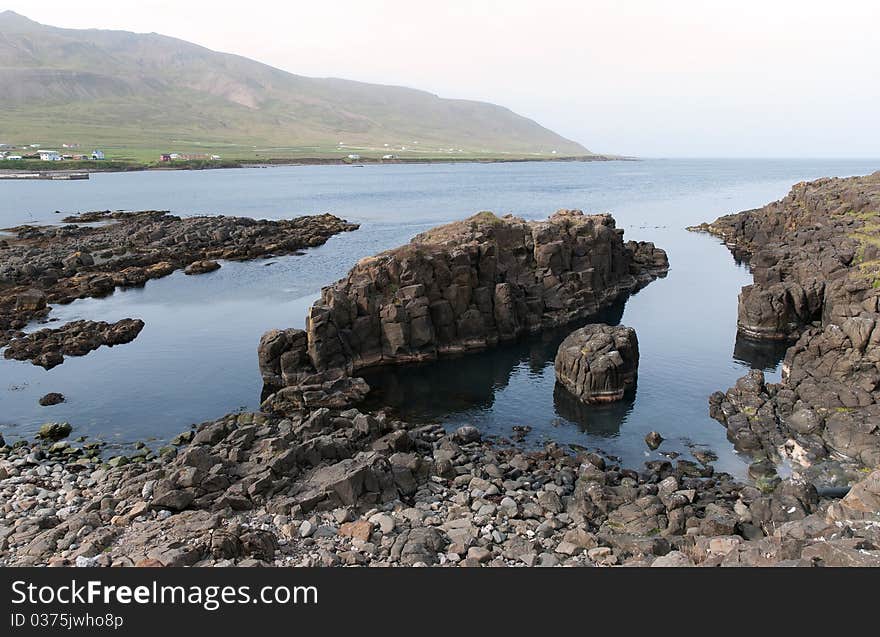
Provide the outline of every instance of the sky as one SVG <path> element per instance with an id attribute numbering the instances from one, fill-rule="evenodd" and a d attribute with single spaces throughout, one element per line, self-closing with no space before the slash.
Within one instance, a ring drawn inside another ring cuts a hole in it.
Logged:
<path id="1" fill-rule="evenodd" d="M 512 108 L 596 152 L 655 157 L 880 157 L 880 3 L 876 0 L 758 0 L 539 0 L 363 0 L 218 2 L 214 0 L 117 0 L 113 2 L 86 0 L 0 0 L 0 9 L 11 9 L 42 23 L 71 28 L 105 28 L 166 34 L 222 51 L 240 54 L 297 74 L 410 86 L 448 97 L 489 101 Z"/>

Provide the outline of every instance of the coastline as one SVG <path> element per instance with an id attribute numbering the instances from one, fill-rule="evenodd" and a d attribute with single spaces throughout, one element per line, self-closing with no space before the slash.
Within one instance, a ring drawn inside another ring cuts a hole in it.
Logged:
<path id="1" fill-rule="evenodd" d="M 552 162 L 564 163 L 575 162 L 640 161 L 638 157 L 607 155 L 589 155 L 583 156 L 540 158 L 532 157 L 440 158 L 420 157 L 385 160 L 377 158 L 363 157 L 355 161 L 342 158 L 323 158 L 319 157 L 290 159 L 286 158 L 208 161 L 173 162 L 167 165 L 131 162 L 111 161 L 104 167 L 95 162 L 32 162 L 10 168 L 0 166 L 0 179 L 25 179 L 17 176 L 25 172 L 44 175 L 60 173 L 75 173 L 79 174 L 154 171 L 191 170 L 212 170 L 236 168 L 263 168 L 285 166 L 345 165 L 356 167 L 370 165 L 449 164 L 470 164 Z M 30 177 L 48 179 L 52 177 Z"/>

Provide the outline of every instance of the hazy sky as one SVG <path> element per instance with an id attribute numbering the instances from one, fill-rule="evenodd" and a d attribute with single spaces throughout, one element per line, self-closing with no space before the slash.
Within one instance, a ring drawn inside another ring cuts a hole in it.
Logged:
<path id="1" fill-rule="evenodd" d="M 301 75 L 338 77 L 421 88 L 443 96 L 485 100 L 505 105 L 599 152 L 654 156 L 879 157 L 880 153 L 880 7 L 879 0 L 735 0 L 579 0 L 504 1 L 340 0 L 218 2 L 214 0 L 115 0 L 0 0 L 0 5 L 43 23 L 75 28 L 96 27 L 168 34 L 219 50 L 241 54 Z"/>

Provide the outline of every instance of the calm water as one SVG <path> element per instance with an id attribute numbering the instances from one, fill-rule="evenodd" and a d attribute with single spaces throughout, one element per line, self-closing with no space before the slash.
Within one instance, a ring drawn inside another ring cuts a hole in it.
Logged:
<path id="1" fill-rule="evenodd" d="M 227 263 L 217 272 L 193 278 L 176 274 L 100 300 L 84 300 L 55 308 L 51 317 L 66 321 L 82 318 L 113 321 L 130 316 L 145 319 L 146 327 L 133 343 L 70 359 L 49 372 L 28 363 L 0 360 L 0 431 L 8 440 L 30 435 L 46 420 L 69 420 L 79 433 L 126 445 L 137 440 L 164 440 L 197 422 L 258 405 L 261 386 L 255 352 L 260 335 L 272 327 L 303 327 L 305 314 L 321 287 L 344 275 L 357 259 L 404 242 L 423 229 L 486 209 L 539 219 L 562 207 L 612 212 L 629 239 L 652 240 L 669 252 L 670 274 L 607 312 L 602 321 L 627 323 L 638 331 L 641 359 L 637 388 L 628 399 L 610 406 L 584 408 L 554 390 L 552 359 L 565 331 L 554 332 L 466 358 L 371 375 L 375 403 L 391 403 L 407 418 L 437 421 L 453 426 L 470 422 L 491 433 L 509 436 L 516 425 L 531 425 L 530 442 L 552 439 L 607 451 L 635 466 L 648 456 L 643 438 L 652 428 L 668 439 L 660 449 L 685 453 L 694 445 L 717 452 L 718 468 L 741 474 L 744 466 L 724 437 L 724 429 L 707 416 L 707 395 L 728 387 L 753 364 L 775 377 L 782 351 L 735 342 L 736 295 L 751 278 L 715 238 L 686 232 L 685 226 L 765 203 L 783 196 L 794 182 L 826 175 L 864 174 L 880 168 L 880 161 L 829 161 L 649 160 L 640 162 L 452 165 L 288 167 L 194 172 L 160 172 L 94 175 L 87 182 L 0 182 L 0 225 L 56 222 L 61 214 L 100 209 L 169 209 L 178 214 L 234 214 L 268 219 L 329 211 L 362 224 L 360 231 L 339 236 L 307 254 L 249 263 Z M 53 407 L 38 407 L 37 398 L 50 391 L 64 392 L 69 402 Z"/>

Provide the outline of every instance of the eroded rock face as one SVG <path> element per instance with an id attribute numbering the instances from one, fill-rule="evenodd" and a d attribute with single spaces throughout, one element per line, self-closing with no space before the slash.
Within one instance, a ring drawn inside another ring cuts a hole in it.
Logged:
<path id="1" fill-rule="evenodd" d="M 558 350 L 555 361 L 556 381 L 581 401 L 588 403 L 612 402 L 623 398 L 625 391 L 636 382 L 639 356 L 637 335 L 633 329 L 625 326 L 610 326 L 603 324 L 592 324 L 576 330 L 563 340 Z"/>
<path id="2" fill-rule="evenodd" d="M 103 345 L 112 346 L 128 343 L 134 340 L 145 326 L 143 320 L 127 318 L 112 324 L 85 320 L 75 321 L 53 329 L 46 328 L 21 337 L 14 338 L 9 344 L 4 353 L 5 359 L 28 360 L 35 365 L 50 369 L 62 363 L 65 356 L 83 356 Z"/>
<path id="3" fill-rule="evenodd" d="M 346 278 L 323 290 L 321 299 L 310 309 L 306 330 L 271 331 L 262 338 L 259 349 L 260 368 L 266 386 L 273 388 L 295 385 L 324 385 L 372 366 L 417 362 L 484 349 L 529 333 L 565 324 L 594 313 L 621 295 L 637 289 L 669 270 L 665 253 L 649 243 L 624 242 L 610 215 L 584 215 L 581 211 L 562 210 L 544 222 L 528 222 L 512 216 L 501 218 L 482 212 L 466 220 L 439 227 L 414 238 L 411 243 L 359 262 Z"/>
<path id="4" fill-rule="evenodd" d="M 880 172 L 863 177 L 819 180 L 795 185 L 788 197 L 763 208 L 723 217 L 703 228 L 724 238 L 734 251 L 749 257 L 755 283 L 742 289 L 737 322 L 740 332 L 762 339 L 797 339 L 784 355 L 782 384 L 765 384 L 760 372 L 752 372 L 724 394 L 719 392 L 710 399 L 710 412 L 728 428 L 728 437 L 742 450 L 779 461 L 784 458 L 809 471 L 822 471 L 834 457 L 869 468 L 880 465 L 880 343 L 878 303 L 880 299 Z"/>

